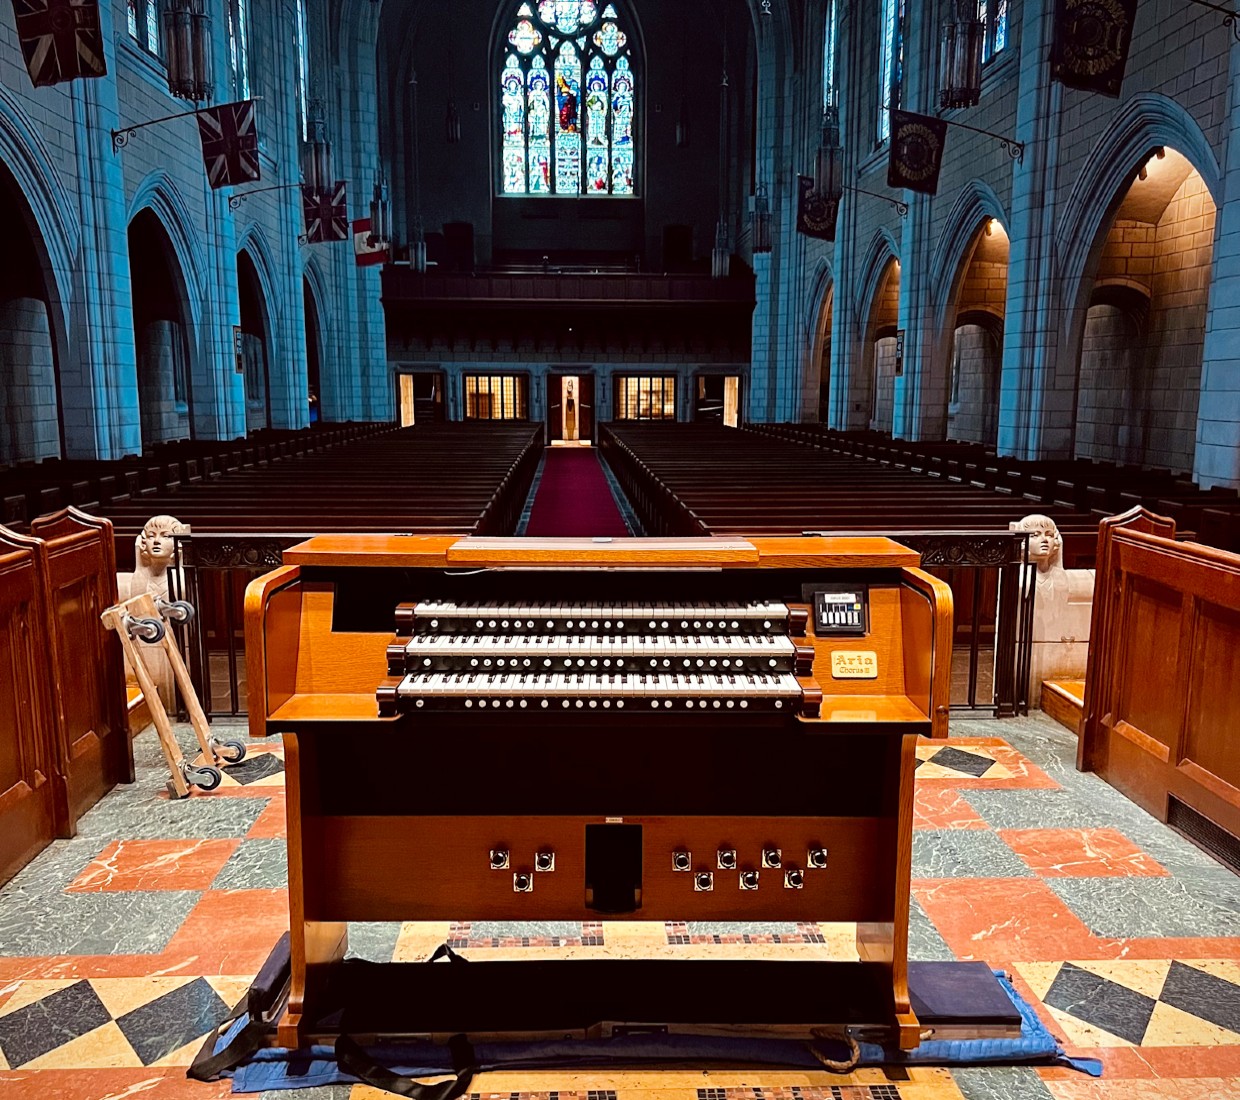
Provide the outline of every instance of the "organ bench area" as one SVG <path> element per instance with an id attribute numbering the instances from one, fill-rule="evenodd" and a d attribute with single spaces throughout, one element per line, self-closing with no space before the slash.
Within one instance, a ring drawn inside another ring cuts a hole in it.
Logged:
<path id="1" fill-rule="evenodd" d="M 918 568 L 918 554 L 884 538 L 548 540 L 324 535 L 284 552 L 284 566 L 250 584 L 245 603 L 251 734 L 282 734 L 286 753 L 292 980 L 279 1040 L 293 1046 L 315 1032 L 357 970 L 343 964 L 348 920 L 855 922 L 859 961 L 571 960 L 446 965 L 394 964 L 365 971 L 403 1006 L 402 1033 L 595 1035 L 613 1026 L 779 1032 L 845 1025 L 882 1030 L 906 1049 L 917 1045 L 921 1028 L 910 1004 L 906 958 L 916 737 L 945 734 L 952 614 L 950 590 Z"/>

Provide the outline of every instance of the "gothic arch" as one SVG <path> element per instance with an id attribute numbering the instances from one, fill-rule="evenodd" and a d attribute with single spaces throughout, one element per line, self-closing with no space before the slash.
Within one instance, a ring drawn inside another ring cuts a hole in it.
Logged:
<path id="1" fill-rule="evenodd" d="M 893 235 L 885 227 L 876 231 L 859 269 L 858 290 L 855 300 L 859 303 L 857 322 L 863 332 L 867 331 L 875 297 L 882 286 L 889 261 L 893 260 L 899 263 L 899 250 Z"/>
<path id="2" fill-rule="evenodd" d="M 170 175 L 165 170 L 156 170 L 145 177 L 136 190 L 126 215 L 126 224 L 130 225 L 141 211 L 149 208 L 160 222 L 173 247 L 183 281 L 182 291 L 187 311 L 186 317 L 191 330 L 190 338 L 192 366 L 196 366 L 198 355 L 198 335 L 202 321 L 202 297 L 207 263 L 202 245 L 192 230 L 195 221 Z"/>
<path id="3" fill-rule="evenodd" d="M 72 212 L 77 207 L 53 165 L 49 151 L 38 130 L 20 107 L 14 94 L 0 85 L 0 158 L 14 178 L 34 219 L 36 243 L 43 255 L 44 277 L 51 312 L 54 316 L 58 356 L 62 357 L 67 348 L 67 328 L 70 296 L 68 283 L 79 251 L 81 235 L 80 225 Z"/>
<path id="4" fill-rule="evenodd" d="M 995 192 L 987 183 L 975 177 L 963 185 L 945 222 L 932 258 L 930 287 L 934 296 L 934 329 L 941 333 L 948 322 L 950 310 L 959 290 L 959 283 L 972 250 L 978 228 L 989 218 L 994 218 L 1004 226 L 1008 225 L 1007 216 Z"/>
<path id="5" fill-rule="evenodd" d="M 1074 333 L 1080 324 L 1082 285 L 1102 248 L 1103 228 L 1110 224 L 1138 168 L 1156 146 L 1170 146 L 1184 155 L 1198 172 L 1217 206 L 1222 192 L 1222 172 L 1210 144 L 1190 112 L 1168 97 L 1153 93 L 1142 93 L 1120 105 L 1109 127 L 1088 155 L 1065 206 L 1057 241 L 1065 305 L 1070 319 L 1069 330 Z"/>

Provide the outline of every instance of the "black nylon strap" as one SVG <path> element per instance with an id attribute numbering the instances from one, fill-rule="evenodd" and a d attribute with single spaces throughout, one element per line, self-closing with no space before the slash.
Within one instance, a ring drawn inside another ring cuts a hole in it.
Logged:
<path id="1" fill-rule="evenodd" d="M 187 1077 L 204 1082 L 216 1079 L 221 1071 L 235 1067 L 264 1044 L 271 1028 L 260 1019 L 251 1018 L 226 1046 L 217 1053 L 214 1049 L 221 1033 L 248 1009 L 244 999 L 233 1011 L 207 1038 L 187 1070 Z"/>
<path id="2" fill-rule="evenodd" d="M 344 1071 L 372 1087 L 414 1100 L 456 1100 L 466 1092 L 475 1072 L 473 1048 L 463 1036 L 455 1036 L 449 1044 L 456 1073 L 455 1078 L 432 1084 L 426 1084 L 394 1072 L 378 1063 L 351 1037 L 343 1033 L 336 1038 L 335 1051 L 338 1065 Z"/>

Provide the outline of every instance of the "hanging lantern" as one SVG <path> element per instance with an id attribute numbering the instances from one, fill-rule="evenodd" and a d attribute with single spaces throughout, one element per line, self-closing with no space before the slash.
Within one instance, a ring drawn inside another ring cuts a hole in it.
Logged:
<path id="1" fill-rule="evenodd" d="M 321 100 L 315 99 L 311 105 L 311 116 L 309 124 L 309 137 L 303 146 L 303 182 L 316 192 L 320 193 L 331 188 L 335 182 L 333 168 L 331 144 L 326 135 L 326 125 L 323 115 L 323 106 Z"/>
<path id="2" fill-rule="evenodd" d="M 387 182 L 380 166 L 374 187 L 370 208 L 371 220 L 371 230 L 367 242 L 368 246 L 374 248 L 384 248 L 391 244 L 391 206 Z"/>
<path id="3" fill-rule="evenodd" d="M 413 228 L 413 239 L 409 247 L 409 259 L 412 270 L 421 273 L 425 273 L 427 269 L 427 249 L 423 224 L 421 216 L 417 215 L 414 219 Z"/>
<path id="4" fill-rule="evenodd" d="M 714 247 L 712 251 L 712 278 L 727 278 L 730 273 L 730 253 L 727 228 L 722 220 L 717 223 Z"/>
<path id="5" fill-rule="evenodd" d="M 843 150 L 841 145 L 838 115 L 838 108 L 830 107 L 824 109 L 821 140 L 816 160 L 814 179 L 814 192 L 825 199 L 838 201 L 843 191 Z"/>
<path id="6" fill-rule="evenodd" d="M 760 182 L 756 189 L 753 201 L 753 211 L 751 229 L 752 250 L 754 254 L 768 253 L 772 251 L 771 213 L 766 185 Z"/>
<path id="7" fill-rule="evenodd" d="M 956 18 L 943 26 L 940 60 L 940 108 L 952 108 L 974 106 L 980 101 L 984 25 L 977 17 L 976 3 L 969 0 L 956 0 Z"/>
<path id="8" fill-rule="evenodd" d="M 170 0 L 162 15 L 169 92 L 175 97 L 196 102 L 205 102 L 211 97 L 212 89 L 211 18 L 203 9 L 203 0 Z"/>
<path id="9" fill-rule="evenodd" d="M 690 130 L 687 97 L 682 95 L 680 102 L 679 112 L 676 124 L 675 135 L 676 144 L 678 148 L 687 148 L 690 143 Z"/>
<path id="10" fill-rule="evenodd" d="M 454 97 L 448 97 L 445 124 L 445 133 L 446 141 L 450 144 L 457 144 L 461 139 L 461 121 Z"/>

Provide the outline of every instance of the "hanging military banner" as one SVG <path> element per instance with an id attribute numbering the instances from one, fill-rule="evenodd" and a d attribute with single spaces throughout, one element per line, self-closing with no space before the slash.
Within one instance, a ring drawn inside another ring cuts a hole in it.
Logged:
<path id="1" fill-rule="evenodd" d="M 351 234 L 347 208 L 346 181 L 336 181 L 332 187 L 320 192 L 309 186 L 303 186 L 303 205 L 307 243 L 312 244 L 349 240 Z"/>
<path id="2" fill-rule="evenodd" d="M 838 198 L 830 198 L 815 191 L 813 177 L 798 176 L 797 230 L 805 235 L 827 241 L 834 241 L 839 203 Z"/>
<path id="3" fill-rule="evenodd" d="M 101 31 L 98 0 L 13 0 L 17 33 L 23 55 L 31 80 L 36 87 L 52 85 L 80 78 L 103 77 L 107 71 Z"/>
<path id="4" fill-rule="evenodd" d="M 1119 97 L 1126 65 L 1138 0 L 1056 0 L 1052 56 L 1052 77 L 1069 87 Z"/>
<path id="5" fill-rule="evenodd" d="M 891 187 L 908 189 L 932 195 L 936 194 L 947 129 L 947 122 L 930 116 L 892 109 L 890 113 L 890 151 L 887 183 Z"/>
<path id="6" fill-rule="evenodd" d="M 216 188 L 257 181 L 260 177 L 255 101 L 251 99 L 204 109 L 197 114 L 203 156 L 210 186 Z"/>

